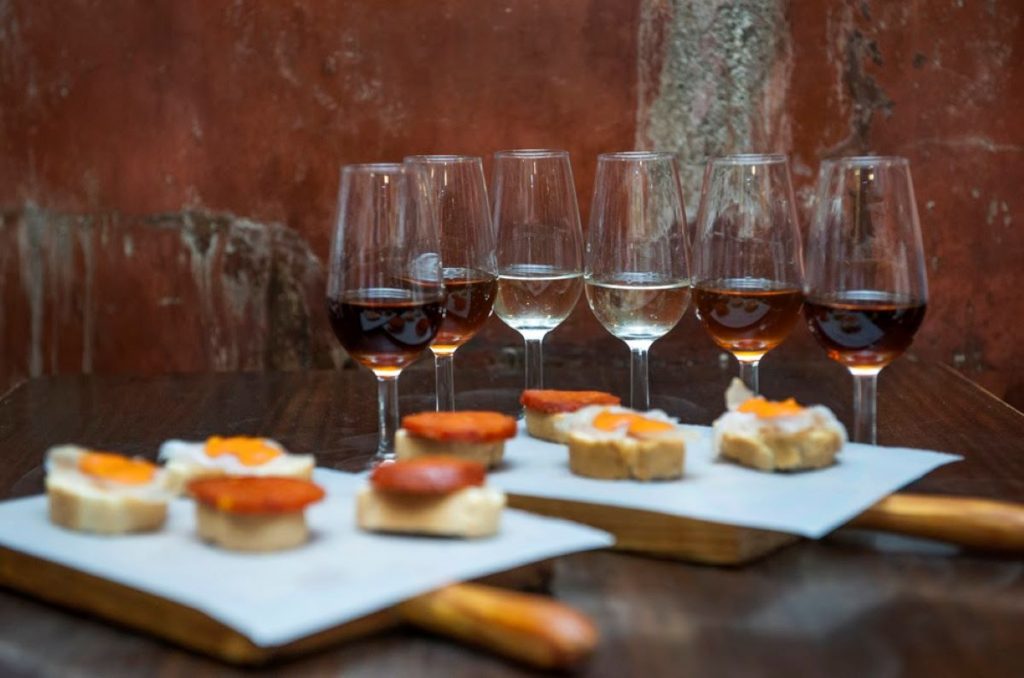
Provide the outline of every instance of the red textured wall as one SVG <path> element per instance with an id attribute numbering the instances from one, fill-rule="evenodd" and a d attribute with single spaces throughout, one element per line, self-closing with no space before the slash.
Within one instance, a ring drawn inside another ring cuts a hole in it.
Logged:
<path id="1" fill-rule="evenodd" d="M 281 221 L 305 235 L 318 255 L 326 254 L 340 164 L 396 160 L 408 154 L 438 152 L 485 154 L 508 147 L 571 146 L 584 191 L 588 190 L 597 152 L 632 146 L 636 6 L 631 2 L 480 2 L 476 0 L 377 2 L 155 0 L 137 3 L 20 0 L 9 4 L 2 50 L 3 159 L 0 163 L 0 194 L 6 204 L 28 200 L 67 211 L 113 210 L 137 214 L 205 207 L 267 221 Z"/>
<path id="2" fill-rule="evenodd" d="M 639 146 L 676 150 L 687 169 L 690 208 L 696 207 L 695 162 L 709 154 L 754 150 L 790 151 L 799 195 L 806 204 L 820 157 L 870 151 L 911 157 L 928 252 L 933 300 L 917 348 L 1024 404 L 1024 369 L 1012 359 L 1024 302 L 1015 292 L 1024 255 L 1024 198 L 1018 188 L 1024 179 L 1024 11 L 1019 0 L 907 2 L 860 1 L 624 0 L 378 2 L 158 0 L 142 3 L 11 0 L 0 4 L 0 202 L 7 216 L 0 222 L 1 348 L 0 382 L 55 371 L 163 371 L 316 365 L 330 363 L 318 299 L 340 164 L 429 152 L 488 154 L 500 148 L 554 146 L 571 150 L 583 213 L 587 211 L 596 153 Z M 104 329 L 130 311 L 144 327 L 130 348 Z M 209 213 L 228 213 L 249 220 L 196 227 Z M 575 335 L 596 330 L 580 312 Z M 168 213 L 156 227 L 148 214 Z"/>

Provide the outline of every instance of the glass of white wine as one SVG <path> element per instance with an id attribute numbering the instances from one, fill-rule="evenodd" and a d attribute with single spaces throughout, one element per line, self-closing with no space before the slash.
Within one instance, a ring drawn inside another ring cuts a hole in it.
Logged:
<path id="1" fill-rule="evenodd" d="M 542 359 L 542 343 L 545 335 L 564 321 L 574 308 L 582 291 L 582 229 L 568 152 L 556 150 L 514 150 L 495 153 L 493 169 L 493 221 L 497 236 L 498 291 L 493 310 L 500 319 L 523 336 L 525 341 L 526 389 L 543 388 Z"/>
<path id="2" fill-rule="evenodd" d="M 686 311 L 690 300 L 690 288 L 685 216 L 677 166 L 672 153 L 626 152 L 599 155 L 585 255 L 585 279 L 587 300 L 596 318 L 612 334 L 626 343 L 631 352 L 631 407 L 644 410 L 650 408 L 648 357 L 651 345 L 674 328 Z"/>

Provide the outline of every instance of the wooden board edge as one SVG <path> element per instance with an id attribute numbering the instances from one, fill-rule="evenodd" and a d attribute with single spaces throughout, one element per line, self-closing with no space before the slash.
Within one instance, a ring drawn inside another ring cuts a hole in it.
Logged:
<path id="1" fill-rule="evenodd" d="M 234 665 L 255 666 L 319 650 L 399 625 L 402 619 L 391 609 L 380 611 L 279 646 L 263 647 L 256 645 L 240 633 L 198 610 L 137 589 L 5 547 L 0 547 L 0 586 L 24 593 L 58 606 L 89 614 L 120 626 L 135 630 Z M 480 578 L 474 581 L 504 588 L 543 590 L 548 589 L 553 573 L 553 561 L 549 559 Z"/>
<path id="2" fill-rule="evenodd" d="M 613 549 L 703 564 L 736 566 L 750 563 L 799 540 L 798 536 L 781 532 L 742 527 L 676 516 L 650 511 L 583 502 L 510 494 L 508 498 L 509 506 L 546 516 L 560 518 L 588 525 L 611 533 L 617 539 Z"/>

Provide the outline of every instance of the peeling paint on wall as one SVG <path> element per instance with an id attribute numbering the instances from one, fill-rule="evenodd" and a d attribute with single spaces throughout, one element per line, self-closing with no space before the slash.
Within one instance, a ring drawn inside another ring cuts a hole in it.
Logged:
<path id="1" fill-rule="evenodd" d="M 324 272 L 319 261 L 297 234 L 280 226 L 200 211 L 136 219 L 115 215 L 80 216 L 52 213 L 29 205 L 24 210 L 3 214 L 0 228 L 0 307 L 4 312 L 0 341 L 5 351 L 0 380 L 5 386 L 20 377 L 69 372 L 159 373 L 185 371 L 326 367 L 340 364 L 344 357 L 328 328 L 323 311 Z M 133 241 L 133 254 L 108 244 Z M 17 243 L 17 255 L 12 257 L 2 243 Z M 20 326 L 27 326 L 29 332 L 19 335 Z"/>
<path id="2" fill-rule="evenodd" d="M 894 103 L 874 78 L 867 71 L 868 62 L 881 67 L 884 63 L 878 44 L 856 28 L 854 21 L 854 8 L 849 3 L 837 10 L 838 16 L 830 15 L 827 31 L 827 38 L 830 54 L 829 58 L 838 70 L 836 81 L 839 100 L 848 100 L 851 110 L 848 120 L 850 128 L 848 136 L 824 152 L 823 157 L 865 154 L 871 150 L 870 131 L 875 115 L 891 116 Z M 870 18 L 866 4 L 862 4 L 860 11 Z"/>
<path id="3" fill-rule="evenodd" d="M 695 210 L 705 159 L 729 153 L 785 151 L 789 145 L 788 119 L 782 114 L 788 87 L 791 54 L 784 2 L 768 0 L 646 0 L 641 6 L 636 147 L 671 151 L 678 154 L 690 210 Z"/>
<path id="4" fill-rule="evenodd" d="M 40 376 L 43 372 L 43 312 L 44 278 L 43 274 L 44 260 L 43 247 L 41 242 L 44 226 L 37 210 L 29 209 L 26 213 L 26 217 L 17 232 L 18 262 L 21 275 L 21 293 L 28 302 L 30 335 L 28 345 L 22 348 L 27 356 L 28 376 Z"/>

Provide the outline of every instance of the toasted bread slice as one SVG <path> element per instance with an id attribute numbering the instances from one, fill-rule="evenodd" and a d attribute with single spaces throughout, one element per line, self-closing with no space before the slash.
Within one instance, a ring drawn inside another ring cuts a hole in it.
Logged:
<path id="1" fill-rule="evenodd" d="M 400 429 L 396 432 L 395 441 L 395 448 L 397 459 L 403 460 L 432 455 L 441 455 L 452 456 L 478 462 L 489 468 L 494 468 L 500 465 L 504 456 L 505 439 L 483 442 L 441 441 L 411 435 L 406 429 Z"/>
<path id="2" fill-rule="evenodd" d="M 231 513 L 197 503 L 196 518 L 196 529 L 200 538 L 226 549 L 240 551 L 263 552 L 282 550 L 296 547 L 305 543 L 309 537 L 309 531 L 303 510 L 274 514 L 249 514 Z"/>
<path id="3" fill-rule="evenodd" d="M 559 428 L 558 422 L 564 418 L 565 413 L 547 413 L 527 408 L 525 408 L 525 418 L 528 434 L 533 437 L 555 443 L 564 444 L 568 442 L 568 433 Z"/>
<path id="4" fill-rule="evenodd" d="M 840 432 L 833 428 L 808 428 L 794 432 L 777 431 L 756 433 L 746 431 L 722 432 L 718 438 L 718 450 L 721 457 L 735 461 L 743 465 L 765 471 L 788 471 L 826 467 L 834 463 L 837 454 L 843 446 L 844 440 Z"/>
<path id="5" fill-rule="evenodd" d="M 504 494 L 495 488 L 470 487 L 443 495 L 422 495 L 380 491 L 368 486 L 360 490 L 357 496 L 357 525 L 364 530 L 469 538 L 490 536 L 498 532 L 501 514 L 506 502 Z"/>
<path id="6" fill-rule="evenodd" d="M 72 530 L 109 535 L 156 531 L 164 525 L 167 515 L 167 500 L 159 498 L 146 498 L 120 493 L 102 493 L 59 479 L 47 478 L 46 484 L 49 509 L 49 518 L 53 523 Z"/>
<path id="7" fill-rule="evenodd" d="M 678 478 L 682 476 L 685 459 L 685 440 L 676 436 L 652 439 L 620 438 L 598 438 L 575 432 L 568 435 L 570 471 L 581 476 L 603 479 L 634 479 L 643 481 Z"/>

